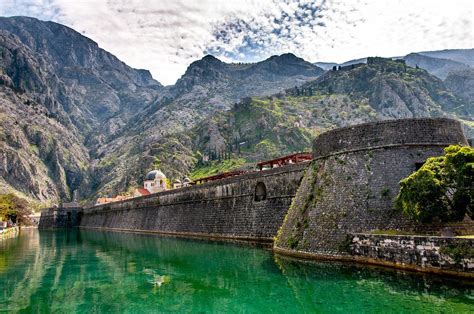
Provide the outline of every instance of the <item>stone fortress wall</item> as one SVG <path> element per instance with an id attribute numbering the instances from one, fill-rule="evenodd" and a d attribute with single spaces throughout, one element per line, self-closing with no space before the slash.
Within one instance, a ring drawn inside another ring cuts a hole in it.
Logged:
<path id="1" fill-rule="evenodd" d="M 174 235 L 266 241 L 271 242 L 281 224 L 300 183 L 308 162 L 258 172 L 254 172 L 238 176 L 180 189 L 163 192 L 120 202 L 106 204 L 84 209 L 80 227 L 134 231 L 151 232 Z"/>
<path id="2" fill-rule="evenodd" d="M 332 258 L 396 266 L 406 263 L 413 263 L 410 267 L 403 268 L 438 272 L 444 267 L 451 273 L 460 272 L 472 277 L 474 272 L 474 259 L 466 260 L 462 266 L 439 254 L 440 247 L 446 243 L 473 242 L 461 239 L 446 240 L 426 237 L 414 239 L 427 245 L 408 245 L 403 236 L 374 236 L 370 232 L 387 230 L 422 231 L 427 227 L 430 234 L 436 234 L 435 225 L 424 226 L 416 225 L 394 209 L 393 203 L 399 189 L 399 181 L 420 167 L 427 158 L 442 155 L 444 147 L 454 144 L 467 144 L 461 124 L 453 119 L 419 119 L 391 120 L 346 127 L 324 133 L 313 141 L 313 161 L 218 180 L 195 186 L 163 192 L 143 197 L 86 208 L 78 216 L 79 227 L 112 230 L 147 232 L 192 237 L 251 240 L 272 242 L 275 236 L 274 251 L 281 254 L 314 258 Z M 61 227 L 68 224 L 69 219 L 66 212 L 50 209 L 42 212 L 43 227 Z M 464 229 L 472 231 L 473 225 L 471 221 Z M 440 270 L 427 269 L 437 263 Z M 430 263 L 426 263 L 427 253 L 430 257 Z M 407 250 L 412 250 L 407 260 Z"/>
<path id="3" fill-rule="evenodd" d="M 443 154 L 443 148 L 451 144 L 468 144 L 459 121 L 447 119 L 427 119 L 390 120 L 347 127 L 326 132 L 313 141 L 313 160 L 308 169 L 275 242 L 275 251 L 288 254 L 325 255 L 333 256 L 347 255 L 353 234 L 378 230 L 389 230 L 393 229 L 412 231 L 418 227 L 394 209 L 393 203 L 399 189 L 399 181 L 420 167 L 428 157 L 437 156 Z"/>

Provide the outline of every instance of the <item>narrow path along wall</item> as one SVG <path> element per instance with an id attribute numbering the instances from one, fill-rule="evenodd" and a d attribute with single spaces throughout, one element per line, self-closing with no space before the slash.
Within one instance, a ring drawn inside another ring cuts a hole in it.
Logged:
<path id="1" fill-rule="evenodd" d="M 186 188 L 169 191 L 125 201 L 97 206 L 84 210 L 79 227 L 153 232 L 189 236 L 243 239 L 266 241 L 272 241 L 291 203 L 308 163 L 301 163 L 292 165 L 220 180 Z"/>
<path id="2" fill-rule="evenodd" d="M 429 157 L 442 155 L 444 147 L 453 144 L 467 144 L 460 122 L 448 119 L 406 119 L 365 124 L 333 130 L 319 136 L 313 143 L 313 161 L 308 169 L 275 243 L 275 251 L 286 254 L 299 255 L 329 256 L 348 255 L 348 248 L 352 239 L 350 234 L 390 229 L 413 230 L 416 226 L 394 209 L 393 203 L 399 189 L 399 181 L 417 169 Z"/>

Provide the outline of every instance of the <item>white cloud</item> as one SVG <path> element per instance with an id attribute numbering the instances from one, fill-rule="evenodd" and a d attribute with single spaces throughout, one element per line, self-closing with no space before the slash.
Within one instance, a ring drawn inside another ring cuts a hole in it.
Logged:
<path id="1" fill-rule="evenodd" d="M 474 2 L 467 0 L 451 1 L 418 0 L 382 1 L 376 0 L 354 1 L 321 0 L 313 1 L 301 0 L 297 1 L 251 0 L 228 1 L 205 0 L 198 1 L 188 0 L 173 1 L 169 0 L 154 1 L 138 0 L 2 0 L 0 15 L 28 15 L 65 24 L 98 42 L 101 47 L 113 53 L 133 67 L 150 69 L 155 78 L 166 84 L 172 84 L 185 70 L 189 63 L 203 56 L 205 52 L 211 52 L 226 61 L 257 61 L 274 54 L 292 52 L 310 61 L 334 61 L 339 62 L 370 55 L 393 56 L 416 51 L 452 48 L 470 48 L 474 46 L 473 38 L 474 34 L 473 27 Z"/>

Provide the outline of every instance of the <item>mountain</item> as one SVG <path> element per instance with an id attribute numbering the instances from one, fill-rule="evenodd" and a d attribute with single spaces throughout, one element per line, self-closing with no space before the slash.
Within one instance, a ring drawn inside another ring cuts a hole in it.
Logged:
<path id="1" fill-rule="evenodd" d="M 471 68 L 464 70 L 450 73 L 445 80 L 445 84 L 451 91 L 457 95 L 469 110 L 468 111 L 468 116 L 474 116 L 474 68 Z"/>
<path id="2" fill-rule="evenodd" d="M 342 67 L 350 65 L 362 63 L 366 63 L 367 62 L 367 58 L 358 58 L 360 59 L 355 59 L 347 61 L 342 63 L 326 62 L 319 62 L 313 63 L 316 65 L 324 69 L 325 70 L 329 70 L 333 69 L 334 66 L 340 66 Z"/>
<path id="3" fill-rule="evenodd" d="M 331 70 L 333 67 L 338 65 L 337 63 L 331 62 L 315 62 L 313 64 L 321 68 L 326 71 L 329 70 Z"/>
<path id="4" fill-rule="evenodd" d="M 448 50 L 432 51 L 426 51 L 415 53 L 411 53 L 402 57 L 391 57 L 391 59 L 404 59 L 407 63 L 409 65 L 413 67 L 418 66 L 426 70 L 430 73 L 444 80 L 450 72 L 462 71 L 474 66 L 474 49 L 446 49 Z M 342 67 L 354 64 L 363 63 L 367 63 L 367 58 L 359 58 L 342 63 L 324 62 L 316 62 L 315 65 L 319 66 L 325 70 L 329 70 L 336 66 L 342 66 Z"/>
<path id="5" fill-rule="evenodd" d="M 371 121 L 402 118 L 421 117 L 461 117 L 466 125 L 466 130 L 474 134 L 472 122 L 474 116 L 454 94 L 444 85 L 443 81 L 424 70 L 407 66 L 403 60 L 394 60 L 379 58 L 368 58 L 367 64 L 335 71 L 328 71 L 317 79 L 273 96 L 246 98 L 233 106 L 231 110 L 218 113 L 199 123 L 192 129 L 163 137 L 154 148 L 153 155 L 161 159 L 162 165 L 175 178 L 190 172 L 195 175 L 214 174 L 218 171 L 247 167 L 258 160 L 268 159 L 298 151 L 310 150 L 312 140 L 317 134 L 333 128 Z M 186 143 L 184 149 L 175 143 Z M 187 157 L 187 162 L 180 162 Z"/>
<path id="6" fill-rule="evenodd" d="M 413 67 L 417 66 L 426 70 L 430 73 L 444 80 L 451 72 L 462 71 L 470 68 L 469 65 L 448 59 L 433 57 L 428 56 L 421 53 L 412 53 L 402 58 L 407 62 L 407 64 Z"/>
<path id="7" fill-rule="evenodd" d="M 12 189 L 43 201 L 60 197 L 68 197 L 70 188 L 76 189 L 89 186 L 90 179 L 87 169 L 89 161 L 89 154 L 82 144 L 83 137 L 76 126 L 72 123 L 71 118 L 58 101 L 54 94 L 58 91 L 64 91 L 60 81 L 50 70 L 45 61 L 20 42 L 18 38 L 9 33 L 0 30 L 0 152 L 0 189 L 4 191 Z"/>
<path id="8" fill-rule="evenodd" d="M 474 49 L 445 49 L 447 50 L 431 51 L 424 51 L 418 53 L 420 54 L 431 57 L 451 60 L 456 62 L 465 64 L 469 66 L 474 67 Z"/>
<path id="9" fill-rule="evenodd" d="M 174 86 L 164 87 L 150 76 L 148 71 L 131 68 L 111 54 L 102 49 L 93 41 L 66 26 L 26 17 L 0 18 L 0 48 L 2 52 L 0 62 L 0 90 L 2 98 L 0 113 L 3 120 L 0 147 L 1 180 L 0 190 L 12 190 L 38 200 L 68 199 L 76 188 L 82 197 L 89 197 L 96 194 L 113 193 L 124 189 L 140 180 L 140 175 L 152 166 L 154 148 L 164 135 L 192 129 L 197 123 L 218 112 L 230 109 L 234 103 L 245 97 L 256 95 L 267 95 L 283 91 L 288 88 L 300 85 L 321 75 L 323 70 L 291 54 L 276 56 L 255 64 L 227 64 L 211 56 L 207 56 L 191 64 L 186 72 Z"/>
<path id="10" fill-rule="evenodd" d="M 40 200 L 68 198 L 76 188 L 83 194 L 90 194 L 92 185 L 90 166 L 92 159 L 90 155 L 91 147 L 103 145 L 107 137 L 112 135 L 138 110 L 156 99 L 163 87 L 147 71 L 130 68 L 111 54 L 99 48 L 97 44 L 71 29 L 53 22 L 44 22 L 31 18 L 22 17 L 0 19 L 0 85 L 2 96 L 1 114 L 15 123 L 7 128 L 7 123 L 2 124 L 4 139 L 0 144 L 2 153 L 0 159 L 3 190 L 11 188 Z"/>
<path id="11" fill-rule="evenodd" d="M 160 159 L 172 160 L 174 167 L 166 170 L 172 175 L 181 174 L 192 167 L 196 161 L 192 153 L 186 154 L 179 153 L 179 158 L 169 153 L 176 150 L 180 152 L 186 137 L 182 136 L 171 144 L 167 142 L 167 135 L 182 132 L 187 132 L 199 123 L 219 112 L 231 109 L 233 104 L 246 97 L 260 95 L 269 95 L 281 92 L 288 88 L 298 86 L 316 78 L 323 73 L 323 70 L 292 54 L 284 54 L 280 56 L 273 56 L 263 61 L 252 64 L 228 64 L 208 55 L 190 65 L 182 77 L 172 86 L 166 87 L 160 100 L 137 114 L 125 128 L 106 145 L 99 148 L 96 155 L 102 158 L 96 168 L 101 184 L 96 188 L 107 193 L 114 193 L 114 191 L 127 189 L 131 182 L 140 182 L 143 178 L 145 170 L 152 168 L 158 151 L 171 157 L 160 156 Z M 166 151 L 159 149 L 160 145 L 167 148 Z"/>

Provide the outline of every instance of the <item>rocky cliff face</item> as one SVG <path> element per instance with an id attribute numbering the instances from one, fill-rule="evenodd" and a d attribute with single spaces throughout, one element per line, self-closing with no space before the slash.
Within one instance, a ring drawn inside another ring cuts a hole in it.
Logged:
<path id="1" fill-rule="evenodd" d="M 448 88 L 454 93 L 459 96 L 461 100 L 465 105 L 467 113 L 465 114 L 471 117 L 474 116 L 474 68 L 470 68 L 462 71 L 453 72 L 449 74 L 446 78 L 445 83 Z"/>
<path id="2" fill-rule="evenodd" d="M 99 48 L 97 44 L 69 28 L 50 22 L 42 22 L 32 18 L 17 17 L 13 18 L 0 18 L 0 92 L 3 96 L 0 110 L 3 115 L 2 126 L 4 137 L 1 142 L 2 190 L 11 189 L 40 200 L 64 198 L 68 199 L 75 188 L 85 195 L 92 193 L 91 166 L 94 149 L 102 145 L 141 108 L 154 101 L 160 93 L 162 86 L 151 78 L 147 71 L 132 69 L 110 54 Z"/>
<path id="3" fill-rule="evenodd" d="M 90 178 L 87 166 L 89 159 L 88 151 L 82 143 L 83 136 L 71 119 L 65 109 L 55 96 L 55 92 L 62 92 L 64 87 L 47 62 L 21 43 L 18 38 L 9 33 L 0 30 L 0 137 L 0 170 L 1 176 L 0 189 L 4 191 L 11 189 L 43 201 L 62 197 L 67 198 L 73 189 L 82 189 L 84 193 L 89 193 Z"/>
<path id="4" fill-rule="evenodd" d="M 17 36 L 21 43 L 20 47 L 28 48 L 32 55 L 38 56 L 42 61 L 38 69 L 48 73 L 55 79 L 55 84 L 47 83 L 51 90 L 49 101 L 56 101 L 67 113 L 75 125 L 85 132 L 101 126 L 101 132 L 107 134 L 113 134 L 116 129 L 115 125 L 125 123 L 128 117 L 155 99 L 163 86 L 152 78 L 148 71 L 132 69 L 111 54 L 99 48 L 96 43 L 73 30 L 57 23 L 40 21 L 32 18 L 22 17 L 0 18 L 0 29 Z M 31 93 L 37 91 L 31 88 L 25 88 L 26 92 Z M 24 74 L 27 75 L 31 69 L 25 69 Z M 20 70 L 13 67 L 9 71 Z M 37 94 L 42 95 L 41 90 Z"/>

